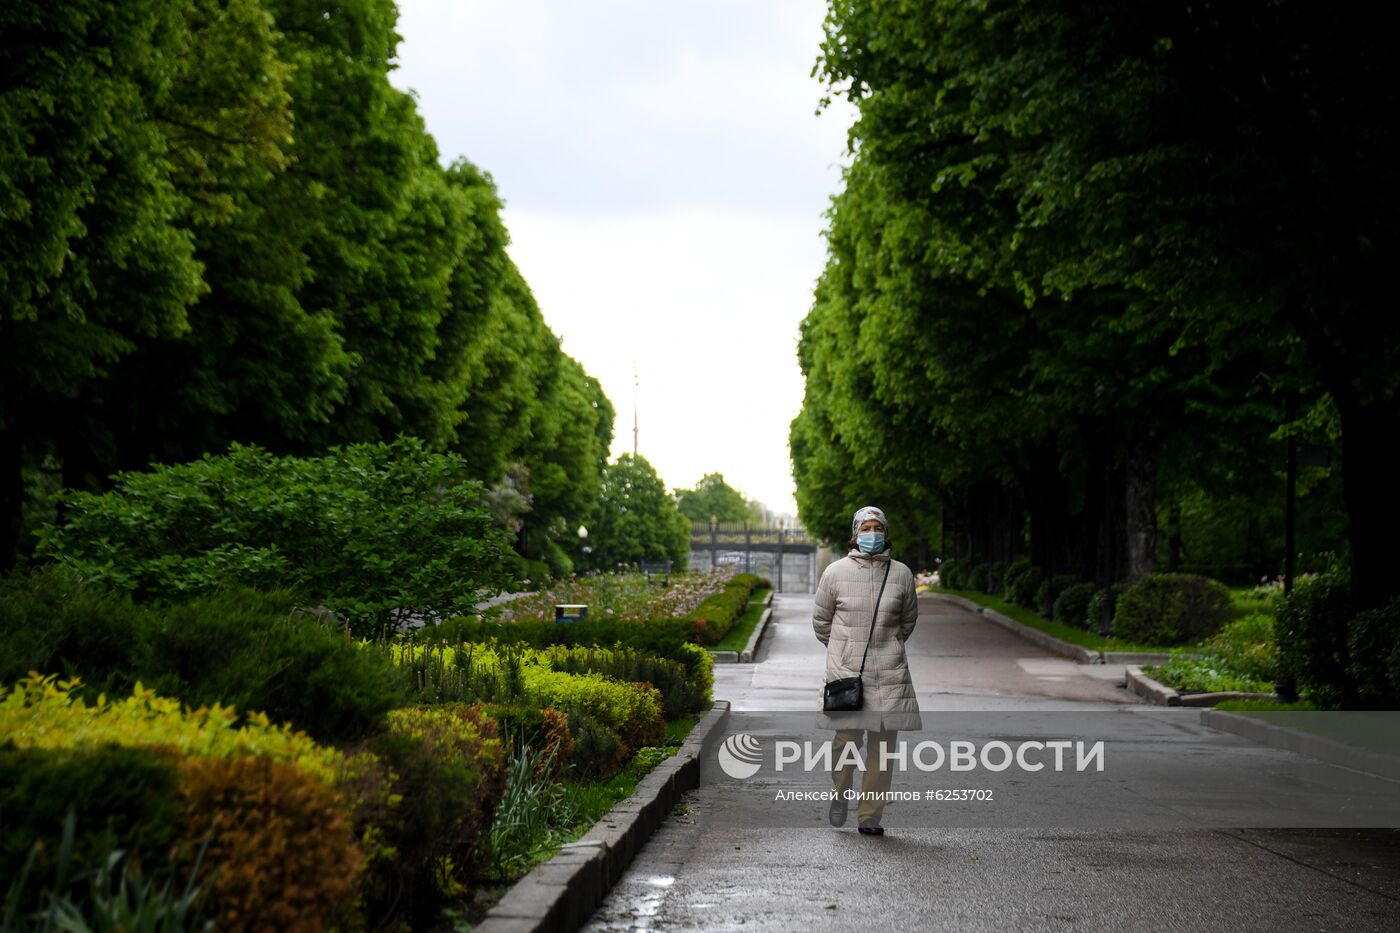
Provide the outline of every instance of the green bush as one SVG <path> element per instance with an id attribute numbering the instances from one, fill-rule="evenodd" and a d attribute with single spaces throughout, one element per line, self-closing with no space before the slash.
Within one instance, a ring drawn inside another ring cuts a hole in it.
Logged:
<path id="1" fill-rule="evenodd" d="M 666 718 L 676 718 L 687 713 L 705 711 L 711 704 L 709 692 L 701 682 L 691 676 L 684 664 L 630 648 L 572 647 L 555 646 L 543 650 L 552 669 L 572 673 L 597 673 L 622 682 L 648 682 L 661 692 Z"/>
<path id="2" fill-rule="evenodd" d="M 1014 560 L 1007 566 L 1002 576 L 1002 588 L 998 595 L 1008 602 L 1014 602 L 1014 594 L 1017 581 L 1023 575 L 1033 566 L 1028 557 L 1022 557 Z"/>
<path id="3" fill-rule="evenodd" d="M 1396 599 L 1384 606 L 1362 612 L 1353 618 L 1348 627 L 1348 652 L 1350 673 L 1355 687 L 1355 706 L 1373 709 L 1395 709 L 1400 706 L 1400 639 L 1400 599 Z"/>
<path id="4" fill-rule="evenodd" d="M 1111 632 L 1111 622 L 1116 610 L 1117 602 L 1126 587 L 1118 583 L 1114 583 L 1105 588 L 1096 590 L 1092 595 L 1087 605 L 1085 625 L 1088 630 L 1094 632 L 1099 632 L 1102 615 L 1106 602 Z"/>
<path id="5" fill-rule="evenodd" d="M 1154 574 L 1146 576 L 1128 588 L 1118 600 L 1113 622 L 1113 636 L 1132 642 L 1160 645 L 1175 645 L 1204 639 L 1218 632 L 1235 614 L 1229 590 L 1217 581 L 1196 574 Z"/>
<path id="6" fill-rule="evenodd" d="M 720 591 L 709 596 L 687 615 L 694 628 L 694 640 L 700 644 L 711 645 L 718 643 L 730 630 L 747 609 L 750 596 L 759 583 L 760 578 L 752 574 L 738 574 L 724 585 Z"/>
<path id="7" fill-rule="evenodd" d="M 1288 597 L 1279 602 L 1276 629 L 1279 652 L 1279 673 L 1281 678 L 1291 680 L 1299 692 L 1324 708 L 1341 704 L 1346 686 L 1348 669 L 1347 638 L 1348 624 L 1355 615 L 1348 577 L 1343 573 L 1335 572 L 1299 581 Z"/>
<path id="8" fill-rule="evenodd" d="M 1277 676 L 1277 646 L 1274 636 L 1275 619 L 1266 613 L 1254 613 L 1229 623 L 1206 642 L 1207 653 L 1218 659 L 1223 667 L 1244 677 L 1271 684 Z"/>
<path id="9" fill-rule="evenodd" d="M 373 861 L 368 867 L 367 890 L 370 917 L 390 915 L 405 917 L 415 929 L 434 919 L 441 901 L 460 886 L 472 884 L 486 857 L 490 829 L 505 786 L 507 758 L 494 722 L 477 707 L 452 706 L 401 709 L 391 713 L 389 730 L 374 739 L 369 746 L 391 774 L 393 793 L 400 801 L 388 822 L 380 827 L 382 841 L 393 853 L 392 858 Z"/>
<path id="10" fill-rule="evenodd" d="M 260 592 L 239 588 L 209 593 L 174 606 L 135 605 L 127 595 L 81 583 L 71 569 L 53 568 L 13 579 L 0 586 L 0 683 L 16 681 L 30 671 L 83 677 L 88 695 L 129 693 L 136 682 L 195 706 L 221 704 L 247 711 L 261 711 L 277 722 L 287 721 L 323 741 L 356 740 L 382 725 L 383 715 L 406 698 L 393 669 L 383 658 L 357 650 L 335 623 L 295 609 L 296 600 L 289 592 Z"/>
<path id="11" fill-rule="evenodd" d="M 1048 603 L 1050 607 L 1050 618 L 1056 618 L 1053 607 L 1060 593 L 1074 585 L 1077 580 L 1071 575 L 1056 575 L 1050 580 L 1043 580 L 1036 592 L 1034 609 L 1039 612 L 1044 612 Z"/>
<path id="12" fill-rule="evenodd" d="M 661 742 L 665 732 L 660 693 L 655 688 L 645 684 L 620 682 L 595 673 L 572 674 L 527 664 L 524 669 L 526 700 L 563 709 L 579 709 L 606 725 L 633 749 Z"/>
<path id="13" fill-rule="evenodd" d="M 596 718 L 577 708 L 570 708 L 568 712 L 569 729 L 574 738 L 574 747 L 568 759 L 575 775 L 581 779 L 606 779 L 616 774 L 626 764 L 630 750 L 617 733 Z"/>
<path id="14" fill-rule="evenodd" d="M 1002 592 L 1005 569 L 1005 565 L 999 561 L 995 561 L 986 565 L 986 580 L 982 591 L 990 595 L 998 595 Z"/>
<path id="15" fill-rule="evenodd" d="M 966 580 L 966 589 L 973 590 L 979 592 L 985 592 L 987 588 L 987 568 L 986 564 L 976 564 L 967 575 Z"/>
<path id="16" fill-rule="evenodd" d="M 118 842 L 139 861 L 149 862 L 152 869 L 159 868 L 176 834 L 180 813 L 177 796 L 178 778 L 174 759 L 145 749 L 107 746 L 72 749 L 21 748 L 0 745 L 0 879 L 17 879 L 36 843 L 42 844 L 30 872 L 35 878 L 52 876 L 66 817 L 71 811 L 81 832 L 74 838 L 73 859 L 76 864 L 93 865 Z M 25 909 L 36 909 L 40 904 L 30 902 Z M 38 897 L 38 886 L 28 893 Z"/>
<path id="17" fill-rule="evenodd" d="M 1041 607 L 1036 599 L 1042 583 L 1042 573 L 1039 567 L 1028 566 L 1014 578 L 1014 582 L 1010 584 L 1009 589 L 1011 602 L 1038 612 Z"/>
<path id="18" fill-rule="evenodd" d="M 161 871 L 149 864 L 143 866 L 135 855 L 107 832 L 99 836 L 106 843 L 86 857 L 78 853 L 86 833 L 79 835 L 75 811 L 67 812 L 60 837 L 53 845 L 37 844 L 18 874 L 0 892 L 0 931 L 98 930 L 107 931 L 143 930 L 182 933 L 186 930 L 207 932 L 214 929 L 214 921 L 204 919 L 209 871 L 205 870 L 203 845 L 184 872 Z M 183 881 L 176 874 L 187 874 Z"/>
<path id="19" fill-rule="evenodd" d="M 963 562 L 955 558 L 951 558 L 942 561 L 938 567 L 940 585 L 944 588 L 954 590 L 965 589 L 963 575 Z"/>
<path id="20" fill-rule="evenodd" d="M 1067 624 L 1093 631 L 1097 627 L 1089 625 L 1089 605 L 1098 589 L 1096 583 L 1086 582 L 1068 586 L 1056 597 L 1053 608 L 1053 619 Z"/>
<path id="21" fill-rule="evenodd" d="M 181 600 L 233 583 L 259 588 L 291 587 L 351 618 L 358 631 L 384 628 L 413 611 L 437 618 L 470 609 L 482 594 L 510 584 L 510 532 L 493 518 L 481 483 L 469 479 L 466 464 L 456 455 L 430 453 L 417 439 L 401 438 L 393 443 L 344 446 L 318 458 L 275 457 L 259 448 L 234 445 L 228 453 L 187 464 L 118 475 L 113 491 L 103 494 L 64 492 L 64 522 L 44 530 L 38 552 L 96 579 L 134 594 L 138 599 Z"/>

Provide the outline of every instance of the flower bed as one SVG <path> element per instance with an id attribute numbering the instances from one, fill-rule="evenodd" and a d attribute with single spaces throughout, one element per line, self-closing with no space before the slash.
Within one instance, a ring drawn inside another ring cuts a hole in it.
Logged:
<path id="1" fill-rule="evenodd" d="M 500 621 L 554 620 L 554 605 L 581 604 L 589 606 L 590 615 L 638 621 L 680 616 L 691 612 L 710 596 L 721 590 L 733 575 L 731 571 L 716 570 L 672 574 L 670 586 L 664 588 L 648 583 L 645 575 L 639 573 L 617 574 L 596 573 L 568 577 L 539 592 L 520 597 L 493 609 Z"/>

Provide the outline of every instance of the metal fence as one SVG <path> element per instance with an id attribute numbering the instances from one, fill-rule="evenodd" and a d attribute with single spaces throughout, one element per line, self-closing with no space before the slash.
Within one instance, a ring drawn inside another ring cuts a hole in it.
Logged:
<path id="1" fill-rule="evenodd" d="M 696 527 L 691 532 L 691 567 L 697 569 L 726 567 L 767 577 L 773 584 L 776 592 L 814 592 L 816 580 L 816 562 L 817 542 L 802 528 L 758 528 L 742 525 L 719 524 L 713 527 Z"/>

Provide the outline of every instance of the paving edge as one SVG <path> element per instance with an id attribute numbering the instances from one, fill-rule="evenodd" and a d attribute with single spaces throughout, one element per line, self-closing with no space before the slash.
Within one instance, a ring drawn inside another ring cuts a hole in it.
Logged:
<path id="1" fill-rule="evenodd" d="M 1400 757 L 1367 750 L 1308 732 L 1268 723 L 1242 713 L 1213 710 L 1200 710 L 1200 724 L 1210 728 L 1235 734 L 1260 744 L 1291 751 L 1330 764 L 1393 781 L 1400 781 Z"/>
<path id="2" fill-rule="evenodd" d="M 1081 663 L 1103 663 L 1100 651 L 1071 643 L 1024 624 L 994 610 L 957 595 L 937 592 L 926 592 L 924 595 L 953 602 L 961 607 L 980 614 L 1014 634 L 1051 652 Z"/>
<path id="3" fill-rule="evenodd" d="M 731 709 L 729 701 L 719 700 L 696 724 L 678 750 L 641 779 L 633 793 L 605 813 L 581 839 L 565 844 L 557 855 L 533 869 L 508 890 L 500 900 L 473 929 L 475 933 L 501 933 L 521 931 L 574 931 L 584 924 L 639 851 L 662 823 L 683 792 L 699 786 L 700 757 L 722 734 Z"/>
<path id="4" fill-rule="evenodd" d="M 743 663 L 751 663 L 757 650 L 758 645 L 764 635 L 773 611 L 771 607 L 766 609 L 760 618 L 744 649 L 739 655 L 738 662 Z"/>
<path id="5" fill-rule="evenodd" d="M 1182 696 L 1174 689 L 1159 682 L 1143 673 L 1140 666 L 1131 664 L 1126 666 L 1126 684 L 1129 691 L 1156 705 L 1167 706 L 1182 706 Z"/>

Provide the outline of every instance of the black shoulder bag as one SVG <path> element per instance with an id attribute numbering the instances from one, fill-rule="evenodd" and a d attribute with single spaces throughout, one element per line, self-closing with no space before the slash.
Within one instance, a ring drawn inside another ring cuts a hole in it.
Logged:
<path id="1" fill-rule="evenodd" d="M 825 684 L 823 706 L 823 711 L 854 711 L 862 709 L 863 699 L 862 678 L 865 662 L 878 618 L 878 612 L 884 589 L 888 579 L 890 565 L 887 561 L 885 574 L 877 598 L 872 618 L 870 634 L 861 662 L 860 674 L 854 677 L 836 679 Z"/>

